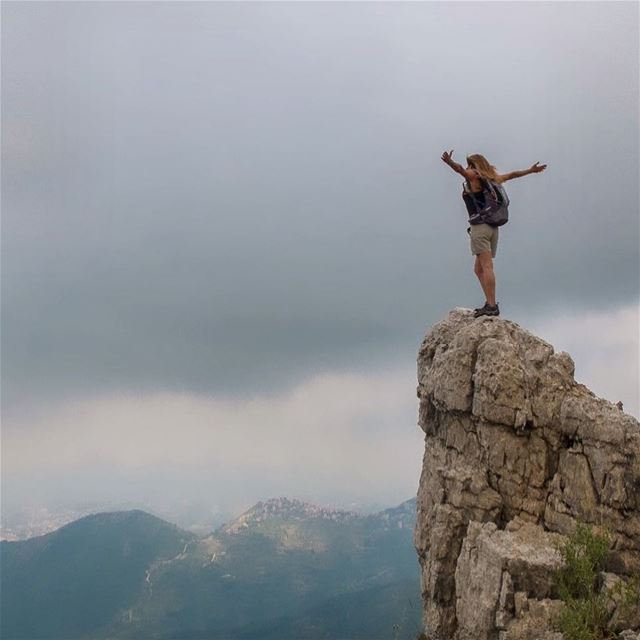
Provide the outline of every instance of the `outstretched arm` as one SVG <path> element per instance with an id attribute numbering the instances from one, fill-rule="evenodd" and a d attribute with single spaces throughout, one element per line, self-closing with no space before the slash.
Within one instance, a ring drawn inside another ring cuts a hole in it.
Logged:
<path id="1" fill-rule="evenodd" d="M 534 173 L 539 173 L 545 170 L 547 166 L 546 164 L 541 165 L 537 162 L 528 169 L 520 171 L 515 171 L 505 174 L 501 175 L 501 182 L 525 176 Z"/>
<path id="2" fill-rule="evenodd" d="M 467 179 L 473 179 L 477 177 L 475 171 L 469 171 L 454 161 L 452 159 L 453 149 L 449 152 L 445 151 L 440 158 L 447 164 L 455 171 Z"/>

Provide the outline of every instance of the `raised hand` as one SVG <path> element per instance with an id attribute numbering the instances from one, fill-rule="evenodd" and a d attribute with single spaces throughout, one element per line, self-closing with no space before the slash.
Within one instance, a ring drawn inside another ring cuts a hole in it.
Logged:
<path id="1" fill-rule="evenodd" d="M 537 173 L 541 172 L 545 170 L 547 166 L 546 164 L 540 165 L 538 161 L 535 164 L 530 167 L 529 172 L 533 173 Z"/>
<path id="2" fill-rule="evenodd" d="M 453 150 L 449 152 L 445 151 L 442 155 L 441 158 L 445 163 L 449 164 L 452 162 L 452 158 Z"/>

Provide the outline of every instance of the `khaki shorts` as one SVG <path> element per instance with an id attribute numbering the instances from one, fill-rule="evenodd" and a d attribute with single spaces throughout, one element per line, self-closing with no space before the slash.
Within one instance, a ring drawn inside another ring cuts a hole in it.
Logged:
<path id="1" fill-rule="evenodd" d="M 492 257 L 496 257 L 499 232 L 499 228 L 488 225 L 488 224 L 471 225 L 469 232 L 470 233 L 471 251 L 473 255 L 478 255 L 485 252 L 491 251 Z"/>

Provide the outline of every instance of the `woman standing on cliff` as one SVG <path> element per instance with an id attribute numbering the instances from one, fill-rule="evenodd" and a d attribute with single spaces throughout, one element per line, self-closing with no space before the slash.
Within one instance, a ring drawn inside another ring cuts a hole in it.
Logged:
<path id="1" fill-rule="evenodd" d="M 471 225 L 469 230 L 471 242 L 471 251 L 475 258 L 474 271 L 479 280 L 486 298 L 485 305 L 474 311 L 476 317 L 484 315 L 493 316 L 498 316 L 500 312 L 495 297 L 495 277 L 493 263 L 497 250 L 498 236 L 498 227 L 484 223 Z M 537 162 L 528 169 L 520 171 L 514 171 L 504 174 L 499 174 L 494 166 L 489 163 L 485 157 L 479 154 L 474 154 L 467 157 L 467 164 L 466 168 L 452 160 L 453 150 L 442 153 L 442 160 L 466 179 L 469 188 L 477 201 L 484 202 L 485 179 L 500 184 L 512 179 L 543 171 L 547 165 L 541 165 Z"/>

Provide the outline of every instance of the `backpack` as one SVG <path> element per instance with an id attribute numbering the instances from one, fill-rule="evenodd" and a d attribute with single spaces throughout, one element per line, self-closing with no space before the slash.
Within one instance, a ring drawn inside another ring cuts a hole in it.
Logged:
<path id="1" fill-rule="evenodd" d="M 466 206 L 469 216 L 469 223 L 473 225 L 485 223 L 495 227 L 504 225 L 508 220 L 508 213 L 509 199 L 504 189 L 501 184 L 485 178 L 481 178 L 483 189 L 484 202 L 481 202 L 477 196 L 480 195 L 472 192 L 468 181 L 463 182 L 463 191 L 462 196 Z"/>

